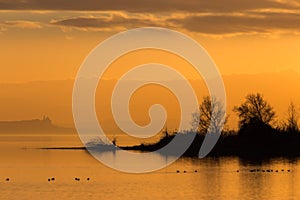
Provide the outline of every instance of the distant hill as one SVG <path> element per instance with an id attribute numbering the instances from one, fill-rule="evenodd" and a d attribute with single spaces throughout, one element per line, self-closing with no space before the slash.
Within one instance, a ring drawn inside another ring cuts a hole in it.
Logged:
<path id="1" fill-rule="evenodd" d="M 75 131 L 73 128 L 67 128 L 54 125 L 51 120 L 47 117 L 43 117 L 43 119 L 36 119 L 17 121 L 0 121 L 0 133 L 4 133 L 8 134 L 15 133 L 66 133 L 71 133 Z"/>
<path id="2" fill-rule="evenodd" d="M 0 121 L 34 118 L 43 115 L 49 115 L 56 125 L 68 127 L 74 127 L 72 111 L 72 94 L 74 79 L 60 80 L 38 81 L 23 83 L 0 83 Z M 285 71 L 283 72 L 274 72 L 255 74 L 240 74 L 224 75 L 223 78 L 226 89 L 227 97 L 227 111 L 230 116 L 228 123 L 230 127 L 237 128 L 237 117 L 232 111 L 233 107 L 240 104 L 248 93 L 261 92 L 264 96 L 275 109 L 278 122 L 286 118 L 286 114 L 289 103 L 293 101 L 297 107 L 300 107 L 300 93 L 298 91 L 300 84 L 300 74 L 293 71 Z M 141 99 L 134 104 L 135 109 L 131 113 L 134 119 L 138 120 L 141 125 L 145 124 L 150 121 L 146 107 L 154 101 L 149 97 L 161 98 L 165 100 L 163 92 L 153 90 L 147 93 L 148 98 Z M 103 101 L 107 100 L 101 96 L 102 92 L 96 92 L 96 107 L 99 120 L 103 123 L 104 128 L 110 132 L 120 131 L 111 125 L 112 117 L 109 113 L 110 101 Z M 197 88 L 197 93 L 201 97 L 208 94 L 203 80 L 191 80 L 192 84 Z M 104 80 L 105 87 L 102 91 L 109 91 L 114 88 L 115 80 Z M 172 117 L 177 115 L 171 110 L 167 115 L 171 117 L 171 121 L 175 121 Z M 174 102 L 168 100 L 169 107 L 174 107 Z M 168 128 L 173 130 L 172 122 L 168 122 Z M 176 80 L 171 84 L 181 85 L 181 82 Z"/>

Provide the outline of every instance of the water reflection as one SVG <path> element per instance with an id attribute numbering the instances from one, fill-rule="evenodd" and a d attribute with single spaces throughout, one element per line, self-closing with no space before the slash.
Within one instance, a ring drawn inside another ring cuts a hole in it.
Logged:
<path id="1" fill-rule="evenodd" d="M 14 143 L 10 145 L 8 140 L 0 142 L 0 193 L 1 199 L 55 199 L 59 198 L 66 199 L 134 199 L 205 199 L 237 200 L 258 199 L 300 199 L 300 160 L 296 158 L 290 159 L 276 158 L 258 161 L 251 161 L 234 157 L 208 158 L 202 159 L 182 158 L 169 166 L 156 172 L 143 174 L 134 174 L 122 173 L 104 166 L 84 150 L 43 150 L 36 148 L 23 149 L 24 145 L 28 147 L 55 146 L 61 146 L 63 141 L 45 141 L 38 145 L 36 140 L 32 142 Z M 147 163 L 167 163 L 172 157 L 155 154 Z M 119 151 L 107 151 L 98 153 L 113 160 L 119 156 Z M 249 172 L 253 169 L 272 170 L 274 172 Z M 55 181 L 47 182 L 50 177 L 55 177 Z M 61 138 L 65 142 L 70 142 L 70 138 Z M 135 164 L 126 160 L 129 166 Z M 81 181 L 75 181 L 74 178 L 80 178 Z M 274 171 L 279 168 L 279 173 Z M 7 177 L 11 181 L 5 181 Z"/>

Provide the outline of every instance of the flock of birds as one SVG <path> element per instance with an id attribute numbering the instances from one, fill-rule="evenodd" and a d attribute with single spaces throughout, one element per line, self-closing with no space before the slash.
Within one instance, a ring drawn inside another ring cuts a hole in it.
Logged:
<path id="1" fill-rule="evenodd" d="M 48 178 L 48 182 L 55 181 L 56 180 L 53 176 L 52 178 Z M 12 180 L 10 178 L 6 178 L 5 181 L 8 182 Z M 76 181 L 80 181 L 81 179 L 76 177 L 74 180 Z M 88 178 L 86 178 L 86 181 L 90 181 L 91 180 L 88 176 Z"/>
<path id="2" fill-rule="evenodd" d="M 266 169 L 267 170 L 259 169 L 252 169 L 248 171 L 251 172 L 277 172 L 275 173 L 282 172 L 291 172 L 291 170 L 290 169 L 286 170 L 282 169 L 280 170 Z M 241 171 L 237 170 L 236 173 L 237 171 L 237 173 Z"/>
<path id="3" fill-rule="evenodd" d="M 265 169 L 267 170 L 259 169 L 250 169 L 249 172 L 276 172 L 274 173 L 283 172 L 291 172 L 291 170 L 290 169 L 286 170 L 283 169 L 279 170 Z M 184 171 L 177 170 L 176 173 L 188 173 L 185 169 Z M 48 182 L 54 181 L 56 180 L 53 176 L 52 178 L 48 178 Z M 77 177 L 73 179 L 76 181 L 81 181 L 81 179 Z M 6 178 L 5 181 L 8 182 L 10 181 L 10 178 Z M 89 177 L 84 180 L 89 181 L 91 180 Z M 193 173 L 197 173 L 198 171 L 199 170 L 194 170 Z M 241 170 L 236 170 L 237 173 L 241 172 L 239 171 Z"/>
<path id="4" fill-rule="evenodd" d="M 55 181 L 55 179 L 53 176 L 52 178 L 48 178 L 48 182 L 53 181 Z M 73 179 L 76 181 L 80 181 L 81 179 L 77 177 Z M 89 176 L 87 179 L 86 177 L 86 181 L 90 181 L 90 180 Z"/>
<path id="5" fill-rule="evenodd" d="M 289 169 L 287 170 L 283 169 L 279 170 L 267 169 L 250 169 L 249 172 L 277 172 L 275 173 L 282 172 L 291 172 L 291 170 Z M 177 170 L 176 173 L 188 173 L 185 169 L 184 171 Z M 197 173 L 198 171 L 199 170 L 194 170 L 194 173 Z M 239 171 L 241 170 L 236 170 L 237 173 L 241 172 Z"/>
<path id="6" fill-rule="evenodd" d="M 194 170 L 194 173 L 197 173 L 198 171 L 199 170 Z M 181 173 L 178 169 L 176 172 L 177 173 Z M 181 172 L 186 173 L 188 172 L 185 170 Z"/>

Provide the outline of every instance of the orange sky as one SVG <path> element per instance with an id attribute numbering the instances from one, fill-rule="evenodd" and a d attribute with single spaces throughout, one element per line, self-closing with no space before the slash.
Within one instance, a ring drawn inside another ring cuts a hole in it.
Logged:
<path id="1" fill-rule="evenodd" d="M 36 1 L 32 0 L 24 1 L 19 0 L 5 1 L 0 0 L 0 66 L 1 102 L 6 113 L 2 112 L 0 120 L 14 120 L 26 118 L 34 118 L 44 114 L 50 115 L 57 123 L 70 125 L 72 121 L 70 111 L 70 102 L 71 91 L 59 97 L 64 103 L 59 102 L 55 104 L 45 97 L 40 97 L 42 89 L 47 92 L 48 88 L 39 89 L 35 88 L 28 89 L 34 97 L 21 93 L 19 89 L 9 91 L 9 86 L 1 83 L 18 83 L 26 87 L 25 82 L 74 79 L 83 60 L 98 43 L 118 32 L 137 27 L 153 26 L 170 28 L 184 33 L 196 40 L 206 49 L 217 65 L 222 75 L 229 77 L 234 74 L 234 84 L 228 82 L 226 86 L 231 106 L 240 102 L 245 95 L 250 92 L 262 91 L 279 112 L 282 119 L 288 103 L 291 99 L 300 106 L 300 96 L 296 95 L 300 82 L 295 81 L 293 85 L 283 82 L 277 82 L 273 84 L 282 86 L 281 90 L 270 90 L 272 85 L 264 85 L 265 76 L 261 73 L 273 74 L 277 78 L 267 77 L 273 81 L 287 80 L 289 76 L 293 77 L 300 73 L 300 60 L 299 56 L 300 38 L 300 5 L 297 1 L 259 0 L 231 0 L 222 6 L 223 1 L 212 2 L 193 0 L 186 1 L 178 0 L 153 1 L 145 0 L 125 0 L 117 5 L 111 1 L 101 1 L 92 0 L 84 4 L 67 0 L 62 4 L 55 1 Z M 173 59 L 160 55 L 165 62 L 175 65 L 180 64 Z M 34 108 L 31 102 L 35 97 L 40 99 L 41 107 Z M 128 57 L 126 62 L 134 64 L 136 60 Z M 281 92 L 287 88 L 289 96 L 283 96 Z M 243 78 L 249 74 L 253 74 L 251 81 Z M 24 98 L 23 102 L 18 104 L 15 98 Z M 283 72 L 286 74 L 282 80 L 277 75 Z M 59 83 L 57 86 L 49 89 L 50 93 L 59 87 Z M 253 80 L 262 84 L 254 87 Z M 65 87 L 70 89 L 70 83 Z M 20 111 L 19 106 L 25 109 Z M 27 109 L 28 105 L 33 111 Z M 14 110 L 5 110 L 9 108 Z"/>
<path id="2" fill-rule="evenodd" d="M 115 33 L 116 32 L 105 32 L 85 31 L 79 32 L 75 30 L 64 32 L 57 27 L 48 28 L 32 29 L 9 27 L 6 31 L 0 33 L 0 44 L 1 59 L 0 78 L 1 82 L 23 82 L 35 80 L 56 80 L 70 78 L 74 78 L 79 67 L 83 60 L 88 54 L 97 44 Z M 253 74 L 263 72 L 276 72 L 288 70 L 293 70 L 300 73 L 300 61 L 299 56 L 300 36 L 292 35 L 276 36 L 279 38 L 271 38 L 274 36 L 251 35 L 253 36 L 235 36 L 215 38 L 208 36 L 202 36 L 196 33 L 185 32 L 204 46 L 218 66 L 221 74 L 241 74 L 239 73 Z"/>
<path id="3" fill-rule="evenodd" d="M 0 82 L 20 82 L 36 80 L 52 80 L 74 78 L 82 61 L 97 44 L 110 36 L 120 31 L 138 27 L 150 26 L 165 27 L 184 32 L 204 46 L 218 66 L 222 74 L 256 73 L 292 70 L 300 72 L 299 48 L 300 44 L 299 26 L 300 18 L 298 4 L 293 6 L 286 2 L 281 5 L 262 5 L 258 2 L 254 2 L 249 8 L 239 8 L 237 2 L 231 0 L 238 9 L 230 11 L 224 9 L 220 14 L 219 9 L 213 7 L 211 11 L 194 11 L 188 14 L 184 10 L 164 11 L 164 6 L 161 12 L 142 10 L 132 12 L 116 7 L 116 10 L 110 11 L 104 9 L 100 11 L 82 10 L 75 11 L 65 10 L 60 11 L 48 5 L 50 10 L 38 10 L 32 2 L 32 10 L 22 10 L 16 6 L 16 10 L 12 9 L 14 5 L 11 3 L 11 9 L 2 10 L 0 5 L 0 49 L 1 55 Z M 189 6 L 183 1 L 175 1 L 182 2 L 183 6 Z M 285 8 L 288 4 L 291 8 Z M 254 4 L 258 4 L 256 9 Z"/>

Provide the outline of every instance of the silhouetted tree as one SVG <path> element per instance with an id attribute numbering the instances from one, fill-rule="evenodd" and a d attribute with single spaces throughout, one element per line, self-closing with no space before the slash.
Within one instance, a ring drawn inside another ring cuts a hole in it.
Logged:
<path id="1" fill-rule="evenodd" d="M 218 100 L 214 97 L 210 98 L 209 96 L 205 96 L 203 99 L 202 103 L 200 104 L 199 109 L 197 112 L 193 113 L 193 119 L 192 124 L 194 131 L 201 134 L 212 133 L 216 133 L 221 132 L 224 124 L 226 123 L 227 119 L 225 111 L 224 106 L 221 101 Z M 210 125 L 211 123 L 211 127 L 209 127 Z"/>
<path id="2" fill-rule="evenodd" d="M 299 117 L 295 104 L 292 102 L 291 102 L 288 108 L 288 118 L 286 123 L 285 124 L 285 130 L 290 133 L 297 133 L 299 132 L 298 121 Z"/>
<path id="3" fill-rule="evenodd" d="M 250 94 L 246 96 L 246 101 L 242 103 L 239 107 L 234 107 L 233 111 L 237 113 L 239 118 L 239 126 L 242 127 L 246 125 L 264 124 L 268 125 L 274 120 L 275 116 L 275 112 L 268 102 L 265 100 L 261 94 L 257 93 L 258 94 Z"/>

